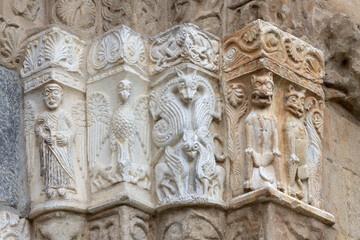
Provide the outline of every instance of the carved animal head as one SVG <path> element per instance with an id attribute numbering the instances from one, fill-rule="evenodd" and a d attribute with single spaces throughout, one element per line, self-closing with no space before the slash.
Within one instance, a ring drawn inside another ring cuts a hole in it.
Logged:
<path id="1" fill-rule="evenodd" d="M 129 98 L 131 94 L 132 88 L 132 83 L 130 81 L 126 80 L 123 80 L 119 82 L 118 89 L 119 96 L 122 102 L 125 103 Z"/>
<path id="2" fill-rule="evenodd" d="M 183 141 L 184 143 L 182 148 L 185 154 L 188 158 L 191 161 L 195 159 L 199 153 L 200 149 L 200 143 L 197 135 L 192 131 L 188 131 L 184 130 L 183 137 Z"/>
<path id="3" fill-rule="evenodd" d="M 303 116 L 305 108 L 305 90 L 298 91 L 290 84 L 288 87 L 287 92 L 285 95 L 286 100 L 285 103 L 286 109 L 295 116 L 299 118 L 300 118 Z"/>
<path id="4" fill-rule="evenodd" d="M 273 86 L 274 88 L 273 76 L 272 72 L 268 71 L 255 75 L 256 74 L 253 74 L 251 79 L 252 87 L 251 102 L 256 106 L 261 107 L 266 107 L 271 105 L 273 96 Z"/>
<path id="5" fill-rule="evenodd" d="M 179 77 L 179 79 L 177 83 L 177 89 L 179 93 L 180 97 L 183 102 L 187 104 L 193 102 L 195 99 L 197 94 L 198 88 L 198 82 L 196 78 L 196 71 L 191 74 L 186 74 L 184 73 L 180 70 L 176 68 L 175 69 Z"/>
<path id="6" fill-rule="evenodd" d="M 63 94 L 63 90 L 61 86 L 55 83 L 48 83 L 44 88 L 42 92 L 43 98 L 44 101 L 46 106 L 50 109 L 56 109 L 60 104 L 62 100 Z"/>

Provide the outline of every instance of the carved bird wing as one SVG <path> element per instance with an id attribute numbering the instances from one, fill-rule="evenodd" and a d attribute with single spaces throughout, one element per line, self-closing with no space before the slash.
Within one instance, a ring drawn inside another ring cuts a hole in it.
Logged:
<path id="1" fill-rule="evenodd" d="M 192 121 L 194 129 L 198 129 L 201 127 L 208 127 L 210 124 L 212 120 L 212 112 L 214 112 L 214 106 L 211 102 L 211 98 L 207 96 L 203 96 L 196 101 L 194 107 L 194 113 Z"/>
<path id="2" fill-rule="evenodd" d="M 140 96 L 136 101 L 134 110 L 134 114 L 136 130 L 138 137 L 140 143 L 143 150 L 144 154 L 147 154 L 148 147 L 147 145 L 148 133 L 148 129 L 149 111 L 148 105 L 149 97 L 147 96 Z"/>
<path id="3" fill-rule="evenodd" d="M 166 162 L 172 171 L 174 175 L 181 175 L 184 170 L 183 162 L 182 162 L 181 158 L 170 152 L 170 147 L 167 147 L 165 150 L 165 156 Z"/>
<path id="4" fill-rule="evenodd" d="M 106 97 L 101 93 L 92 93 L 87 99 L 87 109 L 88 131 L 88 136 L 89 156 L 90 166 L 94 166 L 93 165 L 97 157 L 100 153 L 101 148 L 109 134 L 110 112 L 109 107 L 109 103 Z"/>

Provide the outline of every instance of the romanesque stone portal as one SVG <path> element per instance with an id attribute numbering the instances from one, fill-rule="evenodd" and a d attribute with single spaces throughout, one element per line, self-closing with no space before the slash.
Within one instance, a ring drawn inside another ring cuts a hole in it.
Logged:
<path id="1" fill-rule="evenodd" d="M 221 16 L 218 4 L 211 3 L 217 13 L 212 18 L 214 28 L 211 33 L 191 23 L 184 23 L 192 12 L 185 13 L 196 1 L 181 3 L 174 1 L 171 21 L 184 24 L 174 26 L 156 35 L 146 36 L 120 23 L 127 12 L 123 10 L 137 3 L 125 0 L 123 6 L 113 1 L 84 1 L 52 0 L 46 4 L 51 25 L 34 31 L 25 41 L 16 26 L 1 17 L 3 38 L 0 59 L 6 67 L 16 69 L 20 75 L 24 93 L 24 122 L 27 180 L 29 186 L 30 210 L 23 219 L 8 210 L 0 211 L 0 239 L 35 239 L 60 240 L 87 239 L 91 240 L 114 239 L 158 240 L 213 239 L 327 239 L 323 232 L 330 231 L 336 217 L 326 211 L 322 189 L 329 183 L 323 180 L 323 157 L 325 97 L 322 86 L 325 75 L 325 65 L 323 53 L 304 41 L 262 20 L 255 20 L 222 40 L 213 34 L 222 29 L 216 16 Z M 35 22 L 36 14 L 45 6 L 34 1 L 14 1 L 11 6 L 16 16 L 21 16 Z M 1 201 L 8 201 L 10 207 L 16 207 L 18 192 L 12 192 L 7 200 L 0 191 Z M 158 20 L 161 16 L 154 10 L 153 18 Z M 203 24 L 200 10 L 198 24 Z M 140 21 L 134 17 L 130 22 Z"/>

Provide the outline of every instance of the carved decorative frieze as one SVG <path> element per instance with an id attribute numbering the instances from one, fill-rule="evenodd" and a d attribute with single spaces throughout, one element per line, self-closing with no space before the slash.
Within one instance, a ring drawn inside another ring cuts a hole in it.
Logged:
<path id="1" fill-rule="evenodd" d="M 168 68 L 184 62 L 189 62 L 213 72 L 217 72 L 219 68 L 219 41 L 217 37 L 207 32 L 202 31 L 195 25 L 188 23 L 186 24 L 180 25 L 173 27 L 168 30 L 153 37 L 149 52 L 150 59 L 149 66 L 150 74 L 156 74 Z"/>
<path id="2" fill-rule="evenodd" d="M 38 34 L 30 38 L 27 44 L 23 66 L 20 72 L 22 77 L 26 77 L 31 75 L 51 66 L 59 67 L 64 69 L 69 72 L 83 74 L 82 68 L 85 43 L 77 37 L 66 32 L 56 27 L 53 27 Z"/>
<path id="3" fill-rule="evenodd" d="M 95 73 L 101 70 L 105 70 L 115 66 L 116 65 L 123 62 L 135 68 L 144 74 L 146 74 L 147 64 L 147 54 L 146 45 L 147 41 L 145 37 L 140 34 L 133 31 L 129 28 L 123 25 L 113 29 L 105 34 L 93 44 L 90 52 L 89 59 L 89 67 L 92 68 L 92 73 Z"/>
<path id="4" fill-rule="evenodd" d="M 315 83 L 322 83 L 325 74 L 324 69 L 324 58 L 322 52 L 314 48 L 307 43 L 287 33 L 268 23 L 261 20 L 256 20 L 239 31 L 223 40 L 223 57 L 222 68 L 226 74 L 243 65 L 259 58 L 266 57 L 290 69 L 294 72 L 305 78 L 310 80 Z"/>
<path id="5" fill-rule="evenodd" d="M 28 221 L 29 220 L 27 220 L 9 212 L 2 210 L 0 212 L 0 239 L 8 240 L 13 239 L 30 240 L 30 225 Z"/>
<path id="6" fill-rule="evenodd" d="M 18 67 L 21 63 L 22 55 L 24 52 L 22 43 L 25 38 L 23 29 L 18 25 L 9 21 L 0 15 L 0 64 L 8 68 L 13 69 Z"/>
<path id="7" fill-rule="evenodd" d="M 195 69 L 185 66 L 185 69 L 174 68 L 175 72 L 171 72 L 168 81 L 163 83 L 160 87 L 156 87 L 150 94 L 150 111 L 155 122 L 153 127 L 152 136 L 154 142 L 158 148 L 155 157 L 155 183 L 156 193 L 159 205 L 175 203 L 190 203 L 195 202 L 199 199 L 212 202 L 222 203 L 222 197 L 224 189 L 225 173 L 223 167 L 217 165 L 217 156 L 214 140 L 214 136 L 210 131 L 210 126 L 214 119 L 221 120 L 221 107 L 210 81 L 205 76 Z"/>

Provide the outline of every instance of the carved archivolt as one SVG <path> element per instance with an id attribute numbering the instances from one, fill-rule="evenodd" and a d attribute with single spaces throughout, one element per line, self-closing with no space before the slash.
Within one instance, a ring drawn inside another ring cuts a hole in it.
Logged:
<path id="1" fill-rule="evenodd" d="M 61 67 L 70 72 L 82 74 L 83 51 L 85 43 L 78 38 L 58 28 L 54 27 L 31 38 L 27 45 L 25 52 L 25 58 L 23 63 L 23 67 L 20 72 L 22 77 L 26 77 L 52 65 Z"/>
<path id="2" fill-rule="evenodd" d="M 211 71 L 216 72 L 219 68 L 219 40 L 212 34 L 202 31 L 196 26 L 192 24 L 182 24 L 174 27 L 152 38 L 152 41 L 149 52 L 151 62 L 150 63 L 150 74 L 155 74 L 162 71 L 167 68 L 171 67 L 183 62 L 191 62 Z"/>
<path id="3" fill-rule="evenodd" d="M 223 54 L 223 63 L 222 67 L 225 72 L 229 72 L 244 64 L 261 57 L 266 57 L 280 63 L 291 70 L 315 83 L 321 83 L 325 73 L 324 70 L 324 61 L 322 52 L 314 48 L 305 42 L 283 31 L 268 23 L 261 20 L 256 20 L 248 25 L 244 28 L 233 35 L 224 39 L 223 44 L 224 53 Z"/>

